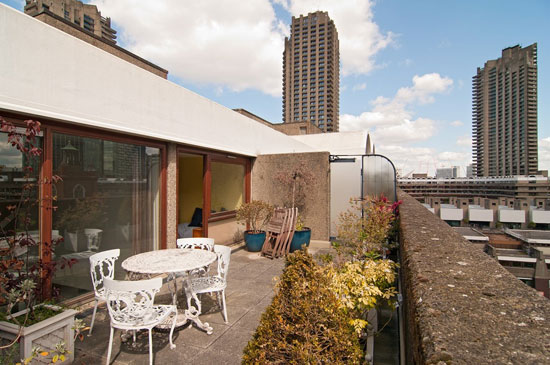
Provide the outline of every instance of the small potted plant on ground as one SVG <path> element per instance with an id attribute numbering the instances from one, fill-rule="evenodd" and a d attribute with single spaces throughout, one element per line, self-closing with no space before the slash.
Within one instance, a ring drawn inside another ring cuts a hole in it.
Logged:
<path id="1" fill-rule="evenodd" d="M 261 250 L 266 237 L 266 233 L 263 229 L 269 220 L 270 220 L 274 210 L 273 206 L 266 202 L 259 200 L 252 200 L 251 202 L 243 204 L 237 209 L 237 221 L 242 224 L 246 225 L 247 230 L 244 233 L 245 242 L 247 247 L 247 250 L 253 252 L 258 252 Z"/>
<path id="2" fill-rule="evenodd" d="M 302 217 L 299 214 L 297 220 L 295 227 L 295 231 L 290 245 L 290 252 L 293 252 L 297 250 L 301 249 L 304 244 L 309 247 L 311 236 L 311 230 L 309 227 L 305 227 Z"/>

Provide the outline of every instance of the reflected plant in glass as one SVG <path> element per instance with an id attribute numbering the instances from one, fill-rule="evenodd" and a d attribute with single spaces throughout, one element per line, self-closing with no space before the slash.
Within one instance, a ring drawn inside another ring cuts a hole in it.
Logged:
<path id="1" fill-rule="evenodd" d="M 39 209 L 55 210 L 54 197 L 40 197 L 40 190 L 47 191 L 60 179 L 55 175 L 51 179 L 40 179 L 38 172 L 41 160 L 42 151 L 40 137 L 40 122 L 32 120 L 25 121 L 26 128 L 19 128 L 0 116 L 0 134 L 5 138 L 6 144 L 19 161 L 19 165 L 10 167 L 3 159 L 0 170 L 2 193 L 0 197 L 0 275 L 0 319 L 3 320 L 15 311 L 22 309 L 28 309 L 22 319 L 18 317 L 11 319 L 20 329 L 36 318 L 35 304 L 52 296 L 47 280 L 59 268 L 73 265 L 77 260 L 62 258 L 56 261 L 52 260 L 54 248 L 61 239 L 53 239 L 49 242 L 40 241 L 37 220 Z M 15 339 L 0 349 L 9 347 L 18 342 L 21 330 Z M 41 255 L 37 254 L 39 246 Z"/>

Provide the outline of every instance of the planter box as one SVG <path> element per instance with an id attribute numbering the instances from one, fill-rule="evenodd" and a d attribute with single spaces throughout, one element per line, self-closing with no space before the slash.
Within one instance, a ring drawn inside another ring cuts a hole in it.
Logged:
<path id="1" fill-rule="evenodd" d="M 64 362 L 56 362 L 56 364 L 69 364 L 73 362 L 74 358 L 74 319 L 77 311 L 71 309 L 67 309 L 62 312 L 52 317 L 28 327 L 24 327 L 19 341 L 20 353 L 20 359 L 25 359 L 31 356 L 32 348 L 39 347 L 44 351 L 50 352 L 55 349 L 55 345 L 61 341 L 65 341 L 65 348 L 69 351 Z M 0 338 L 12 340 L 16 337 L 19 331 L 19 326 L 8 322 L 0 322 Z M 51 356 L 45 357 L 38 356 L 33 359 L 32 364 L 49 364 L 51 361 Z M 17 317 L 25 314 L 26 310 L 15 313 L 12 317 Z"/>

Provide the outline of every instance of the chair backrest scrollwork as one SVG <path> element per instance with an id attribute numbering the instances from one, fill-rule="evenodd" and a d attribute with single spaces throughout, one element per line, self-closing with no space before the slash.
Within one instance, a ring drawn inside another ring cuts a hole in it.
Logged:
<path id="1" fill-rule="evenodd" d="M 160 289 L 162 285 L 162 278 L 158 277 L 153 279 L 133 281 L 121 281 L 105 278 L 104 282 L 105 292 L 105 296 L 109 313 L 112 320 L 119 323 L 130 324 L 146 321 L 153 313 L 153 308 L 155 295 Z"/>
<path id="2" fill-rule="evenodd" d="M 177 247 L 183 249 L 202 249 L 212 251 L 214 246 L 214 238 L 181 238 L 176 241 Z"/>
<path id="3" fill-rule="evenodd" d="M 99 290 L 103 288 L 105 278 L 113 279 L 115 270 L 115 261 L 119 258 L 120 254 L 120 248 L 111 250 L 100 252 L 89 257 L 90 263 L 90 271 L 92 282 L 96 296 L 99 295 Z"/>

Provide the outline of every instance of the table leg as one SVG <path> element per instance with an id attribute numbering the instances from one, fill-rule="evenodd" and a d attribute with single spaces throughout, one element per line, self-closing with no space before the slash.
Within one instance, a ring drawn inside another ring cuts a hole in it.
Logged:
<path id="1" fill-rule="evenodd" d="M 173 274 L 169 274 L 168 277 L 169 282 L 170 280 L 173 281 L 173 292 L 170 285 L 168 285 L 170 291 L 172 296 L 172 304 L 177 306 L 177 292 L 178 294 L 177 285 L 177 279 L 175 275 Z"/>

